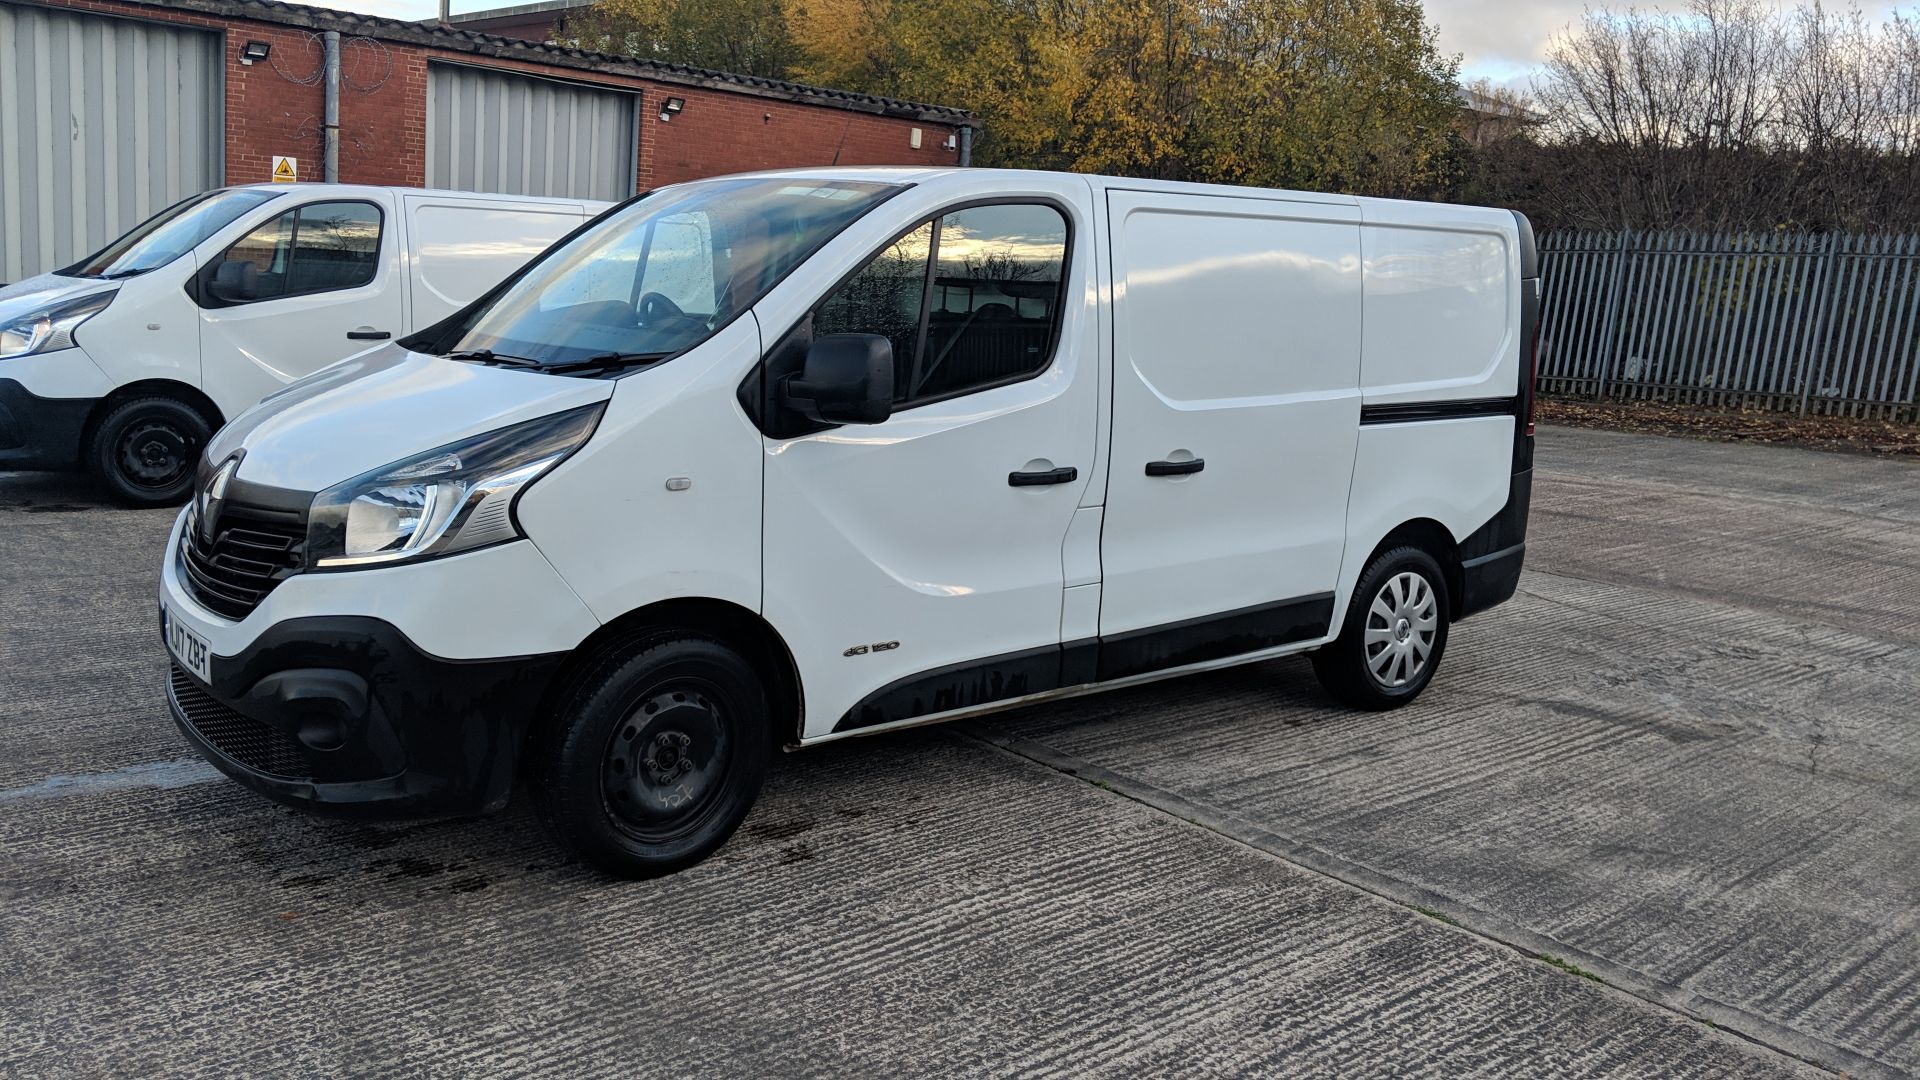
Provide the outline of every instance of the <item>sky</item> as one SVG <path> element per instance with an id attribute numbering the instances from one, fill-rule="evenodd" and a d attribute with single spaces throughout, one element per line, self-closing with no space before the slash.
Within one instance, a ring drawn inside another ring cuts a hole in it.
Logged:
<path id="1" fill-rule="evenodd" d="M 1428 19 L 1438 27 L 1442 51 L 1462 55 L 1462 78 L 1469 80 L 1486 78 L 1523 90 L 1541 61 L 1552 37 L 1579 21 L 1585 8 L 1596 0 L 1424 0 Z M 392 17 L 418 19 L 435 15 L 438 0 L 307 0 L 319 4 Z M 521 0 L 454 0 L 453 12 L 462 13 L 511 4 Z M 1683 7 L 1686 0 L 1611 0 L 1608 6 Z M 1863 9 L 1878 22 L 1897 5 L 1862 1 Z M 1846 0 L 1839 0 L 1828 6 L 1839 8 Z M 1914 8 L 1910 0 L 1903 7 Z"/>

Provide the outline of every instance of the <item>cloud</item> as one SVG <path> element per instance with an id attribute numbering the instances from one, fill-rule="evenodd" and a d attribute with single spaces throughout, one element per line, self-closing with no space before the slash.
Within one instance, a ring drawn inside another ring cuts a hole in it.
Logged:
<path id="1" fill-rule="evenodd" d="M 1524 87 L 1541 63 L 1552 38 L 1579 23 L 1588 7 L 1621 10 L 1628 8 L 1684 10 L 1688 0 L 1621 0 L 1611 3 L 1593 0 L 1425 0 L 1427 19 L 1438 27 L 1442 52 L 1462 54 L 1462 79 L 1490 78 L 1497 83 Z M 1920 11 L 1920 6 L 1910 1 L 1899 4 L 1865 2 L 1862 6 L 1870 19 L 1882 20 L 1896 10 Z M 1788 0 L 1776 0 L 1781 7 L 1798 6 Z M 1843 4 L 1828 3 L 1829 10 L 1838 10 Z"/>

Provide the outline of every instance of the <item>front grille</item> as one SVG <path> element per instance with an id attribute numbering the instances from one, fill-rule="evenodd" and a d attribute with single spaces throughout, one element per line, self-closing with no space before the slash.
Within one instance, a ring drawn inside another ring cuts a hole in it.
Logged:
<path id="1" fill-rule="evenodd" d="M 185 586 L 204 607 L 226 618 L 240 620 L 250 613 L 278 583 L 298 570 L 304 546 L 304 526 L 254 515 L 241 507 L 225 507 L 217 520 L 217 534 L 210 545 L 201 536 L 197 514 L 189 514 L 180 563 Z"/>
<path id="2" fill-rule="evenodd" d="M 223 754 L 258 772 L 284 778 L 306 779 L 309 772 L 301 743 L 269 726 L 242 715 L 211 696 L 176 664 L 170 666 L 169 690 L 172 701 L 196 733 Z"/>

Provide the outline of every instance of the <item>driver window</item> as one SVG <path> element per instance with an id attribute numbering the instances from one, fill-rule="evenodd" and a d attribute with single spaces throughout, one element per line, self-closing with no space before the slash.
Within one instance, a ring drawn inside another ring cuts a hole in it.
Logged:
<path id="1" fill-rule="evenodd" d="M 373 281 L 378 267 L 382 219 L 379 208 L 363 202 L 326 202 L 297 207 L 263 223 L 229 247 L 211 269 L 210 289 L 214 297 L 226 303 L 244 303 L 361 287 Z"/>
<path id="2" fill-rule="evenodd" d="M 925 298 L 929 256 L 932 246 L 933 225 L 930 221 L 894 241 L 857 274 L 829 296 L 813 315 L 812 331 L 815 336 L 844 333 L 870 333 L 884 335 L 891 342 L 895 368 L 896 395 L 910 385 L 918 339 L 922 305 Z"/>
<path id="3" fill-rule="evenodd" d="M 977 205 L 945 214 L 900 237 L 833 293 L 813 312 L 812 334 L 878 333 L 891 341 L 895 367 L 895 407 L 905 408 L 1027 378 L 1044 370 L 1050 364 L 1063 291 L 1068 233 L 1066 220 L 1057 208 L 1037 202 Z"/>

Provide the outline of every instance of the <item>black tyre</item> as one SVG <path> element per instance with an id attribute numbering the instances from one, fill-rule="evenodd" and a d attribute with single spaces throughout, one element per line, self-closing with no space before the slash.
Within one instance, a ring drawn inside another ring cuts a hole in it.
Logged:
<path id="1" fill-rule="evenodd" d="M 198 459 L 213 431 L 207 421 L 195 408 L 175 398 L 155 396 L 130 399 L 113 406 L 101 418 L 88 451 L 89 464 L 118 502 L 139 507 L 160 507 L 183 504 L 192 489 Z"/>
<path id="2" fill-rule="evenodd" d="M 1361 709 L 1383 710 L 1397 708 L 1413 700 L 1431 680 L 1442 659 L 1449 634 L 1449 599 L 1444 573 L 1432 555 L 1415 547 L 1397 547 L 1375 557 L 1359 578 L 1338 637 L 1312 654 L 1315 671 L 1324 688 L 1338 700 Z"/>
<path id="3" fill-rule="evenodd" d="M 698 863 L 724 844 L 747 815 L 763 782 L 771 746 L 765 695 L 756 673 L 739 655 L 716 640 L 695 634 L 661 633 L 603 659 L 566 688 L 533 749 L 531 784 L 545 820 L 557 838 L 594 866 L 616 876 L 642 878 L 669 873 Z"/>

